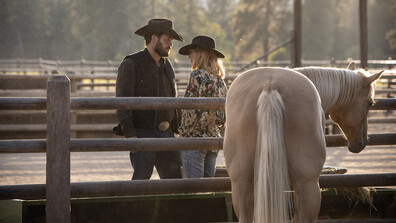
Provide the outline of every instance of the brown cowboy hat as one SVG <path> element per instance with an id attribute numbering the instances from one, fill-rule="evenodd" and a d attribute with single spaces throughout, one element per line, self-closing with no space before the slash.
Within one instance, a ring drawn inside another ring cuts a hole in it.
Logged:
<path id="1" fill-rule="evenodd" d="M 176 40 L 183 41 L 183 38 L 177 33 L 173 30 L 173 23 L 171 20 L 165 19 L 161 19 L 155 18 L 157 19 L 149 19 L 148 24 L 138 29 L 135 33 L 136 35 L 143 36 L 143 37 L 147 34 L 162 33 L 167 34 L 171 37 Z"/>
<path id="2" fill-rule="evenodd" d="M 179 54 L 184 55 L 188 55 L 190 50 L 191 49 L 195 49 L 193 48 L 200 47 L 206 49 L 212 50 L 218 58 L 225 58 L 225 56 L 220 52 L 215 49 L 215 41 L 213 38 L 206 36 L 197 36 L 193 38 L 192 43 L 182 47 L 179 51 Z"/>

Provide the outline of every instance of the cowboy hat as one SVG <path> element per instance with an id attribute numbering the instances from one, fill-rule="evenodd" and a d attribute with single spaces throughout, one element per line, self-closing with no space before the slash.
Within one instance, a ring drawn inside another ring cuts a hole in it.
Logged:
<path id="1" fill-rule="evenodd" d="M 177 33 L 173 30 L 173 23 L 171 20 L 165 19 L 149 19 L 148 24 L 138 29 L 135 33 L 136 35 L 143 36 L 143 37 L 147 34 L 161 33 L 167 34 L 171 37 L 176 40 L 183 41 L 183 38 Z"/>
<path id="2" fill-rule="evenodd" d="M 213 38 L 206 36 L 197 36 L 193 38 L 192 43 L 182 47 L 179 51 L 179 54 L 184 55 L 188 55 L 190 50 L 191 49 L 195 49 L 193 48 L 200 47 L 206 49 L 212 50 L 218 58 L 225 58 L 225 56 L 220 52 L 215 49 L 215 41 Z"/>

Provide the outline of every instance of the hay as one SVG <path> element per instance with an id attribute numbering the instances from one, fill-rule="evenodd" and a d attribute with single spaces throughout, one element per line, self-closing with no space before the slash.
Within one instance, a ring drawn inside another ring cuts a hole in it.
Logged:
<path id="1" fill-rule="evenodd" d="M 329 188 L 329 190 L 333 190 L 338 196 L 339 193 L 344 195 L 351 203 L 354 202 L 354 207 L 355 207 L 360 203 L 366 204 L 373 208 L 376 212 L 377 210 L 373 204 L 373 195 L 376 191 L 376 189 L 375 188 L 363 187 L 343 187 L 341 188 Z"/>

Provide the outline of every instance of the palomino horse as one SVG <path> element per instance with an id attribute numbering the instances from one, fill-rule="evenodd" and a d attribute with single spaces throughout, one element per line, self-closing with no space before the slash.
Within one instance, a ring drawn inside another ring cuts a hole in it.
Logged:
<path id="1" fill-rule="evenodd" d="M 303 68 L 294 70 L 279 68 L 257 68 L 245 72 L 236 78 L 230 87 L 226 101 L 226 110 L 227 124 L 224 142 L 224 154 L 228 173 L 231 178 L 233 205 L 240 222 L 272 222 L 276 223 L 288 221 L 292 214 L 293 203 L 290 193 L 284 192 L 291 190 L 290 185 L 294 190 L 294 213 L 293 222 L 315 222 L 319 212 L 321 199 L 318 181 L 326 156 L 326 146 L 324 134 L 324 112 L 329 112 L 333 120 L 340 125 L 349 142 L 349 149 L 353 152 L 360 152 L 365 146 L 367 142 L 367 114 L 369 107 L 373 104 L 374 88 L 372 83 L 380 77 L 381 73 L 370 76 L 361 71 L 324 68 Z"/>

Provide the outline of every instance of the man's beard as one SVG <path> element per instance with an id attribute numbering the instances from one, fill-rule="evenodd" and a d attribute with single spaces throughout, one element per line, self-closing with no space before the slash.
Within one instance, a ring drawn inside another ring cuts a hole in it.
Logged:
<path id="1" fill-rule="evenodd" d="M 169 56 L 170 48 L 169 49 L 167 52 L 166 49 L 165 50 L 161 42 L 159 41 L 158 41 L 154 49 L 157 54 L 162 57 L 167 57 Z"/>

